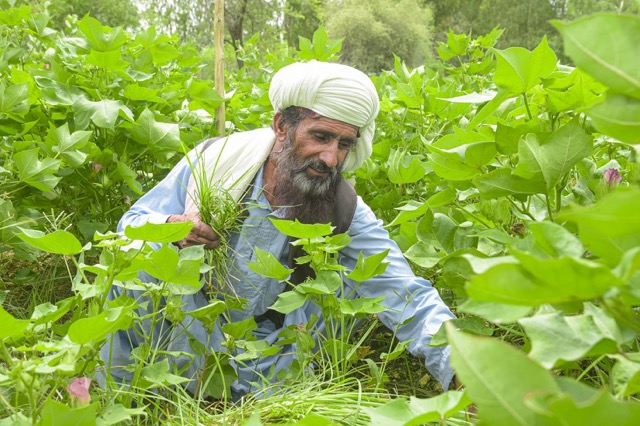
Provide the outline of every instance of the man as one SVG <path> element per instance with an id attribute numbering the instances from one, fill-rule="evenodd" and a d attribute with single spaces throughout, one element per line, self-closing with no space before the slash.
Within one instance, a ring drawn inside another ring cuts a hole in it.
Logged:
<path id="1" fill-rule="evenodd" d="M 380 321 L 393 330 L 401 341 L 413 340 L 408 347 L 411 353 L 424 359 L 428 369 L 447 390 L 453 376 L 447 347 L 431 348 L 428 343 L 441 324 L 454 317 L 429 282 L 414 275 L 398 247 L 391 239 L 371 210 L 341 176 L 341 172 L 357 169 L 370 155 L 379 101 L 375 87 L 365 74 L 348 66 L 312 61 L 308 63 L 293 63 L 274 74 L 269 95 L 276 111 L 271 128 L 238 133 L 204 147 L 197 147 L 191 154 L 191 161 L 182 160 L 157 186 L 139 200 L 121 220 L 119 228 L 151 222 L 155 223 L 193 221 L 194 227 L 186 238 L 176 243 L 181 248 L 197 244 L 209 249 L 217 248 L 220 236 L 199 219 L 196 203 L 197 184 L 190 166 L 197 160 L 217 182 L 231 190 L 247 209 L 241 228 L 228 237 L 232 248 L 231 267 L 233 271 L 226 284 L 232 292 L 247 301 L 244 310 L 230 311 L 230 320 L 235 322 L 254 317 L 259 327 L 253 335 L 274 344 L 282 328 L 294 324 L 305 324 L 320 310 L 308 303 L 279 319 L 268 309 L 285 289 L 285 283 L 258 275 L 247 267 L 247 263 L 255 260 L 256 247 L 272 254 L 286 266 L 291 267 L 289 239 L 277 230 L 268 218 L 297 219 L 304 223 L 342 223 L 352 239 L 349 245 L 340 251 L 339 262 L 349 270 L 353 270 L 359 255 L 368 256 L 389 250 L 386 261 L 390 263 L 384 273 L 358 285 L 345 278 L 344 285 L 362 297 L 385 297 L 383 303 L 388 309 L 378 315 Z M 239 378 L 231 388 L 236 397 L 252 390 L 252 383 L 272 372 L 286 369 L 292 361 L 292 355 L 274 355 L 255 360 L 250 365 L 236 366 Z M 174 324 L 171 330 L 183 329 L 167 338 L 170 351 L 190 352 L 189 338 L 208 344 L 218 351 L 224 338 L 218 328 L 211 335 L 200 323 L 187 317 L 181 324 Z M 113 366 L 127 365 L 132 350 L 140 343 L 132 333 L 119 332 L 103 349 L 101 356 Z M 203 360 L 196 356 L 194 363 L 182 356 L 172 360 L 178 368 L 185 367 L 185 377 L 197 377 L 203 366 Z M 208 304 L 206 294 L 199 292 L 183 298 L 185 312 Z M 122 369 L 112 368 L 111 373 L 118 382 L 131 379 Z M 284 349 L 283 354 L 296 352 Z"/>

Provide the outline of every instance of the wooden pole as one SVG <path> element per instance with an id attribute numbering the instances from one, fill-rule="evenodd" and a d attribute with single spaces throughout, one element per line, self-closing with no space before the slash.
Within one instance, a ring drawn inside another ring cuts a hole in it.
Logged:
<path id="1" fill-rule="evenodd" d="M 220 96 L 224 98 L 225 94 L 224 83 L 224 65 L 225 61 L 224 54 L 224 0 L 215 0 L 214 17 L 214 46 L 215 68 L 215 78 L 214 82 L 216 90 Z M 220 136 L 225 136 L 225 105 L 223 102 L 216 110 L 217 129 Z"/>

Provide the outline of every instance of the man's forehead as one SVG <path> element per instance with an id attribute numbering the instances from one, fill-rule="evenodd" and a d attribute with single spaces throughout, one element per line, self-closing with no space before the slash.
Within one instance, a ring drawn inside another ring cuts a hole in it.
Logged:
<path id="1" fill-rule="evenodd" d="M 350 136 L 355 138 L 358 137 L 359 129 L 353 125 L 342 121 L 329 118 L 322 116 L 317 116 L 317 118 L 306 118 L 301 121 L 301 123 L 306 129 L 327 131 L 333 133 L 346 133 Z"/>

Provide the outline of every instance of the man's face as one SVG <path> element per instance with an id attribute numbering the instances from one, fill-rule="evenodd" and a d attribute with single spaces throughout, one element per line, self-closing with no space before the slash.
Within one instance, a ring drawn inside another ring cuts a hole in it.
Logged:
<path id="1" fill-rule="evenodd" d="M 284 137 L 283 148 L 282 152 L 278 154 L 278 167 L 282 173 L 288 174 L 294 186 L 305 196 L 320 196 L 325 194 L 339 175 L 347 155 L 354 146 L 357 136 L 357 128 L 340 121 L 322 117 L 313 119 L 309 118 L 301 121 L 295 129 L 288 128 Z"/>

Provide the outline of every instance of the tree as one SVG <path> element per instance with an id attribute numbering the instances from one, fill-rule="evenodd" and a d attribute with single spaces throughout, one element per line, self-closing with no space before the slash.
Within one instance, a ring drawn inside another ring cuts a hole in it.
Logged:
<path id="1" fill-rule="evenodd" d="M 34 5 L 46 7 L 51 18 L 52 27 L 60 29 L 63 28 L 65 20 L 69 15 L 76 15 L 79 19 L 88 14 L 95 18 L 103 24 L 111 27 L 122 26 L 128 29 L 138 29 L 140 16 L 136 7 L 130 0 L 113 0 L 109 1 L 95 0 L 53 0 L 48 3 L 43 0 L 35 0 Z"/>
<path id="2" fill-rule="evenodd" d="M 322 25 L 323 19 L 323 12 L 326 2 L 325 0 L 286 0 L 283 10 L 283 32 L 284 38 L 290 47 L 298 47 L 299 36 L 311 39 L 314 32 Z"/>
<path id="3" fill-rule="evenodd" d="M 330 2 L 326 18 L 326 30 L 332 39 L 344 38 L 342 54 L 343 62 L 356 66 L 366 72 L 374 73 L 392 66 L 394 60 L 393 55 L 397 55 L 411 66 L 422 65 L 429 56 L 432 37 L 432 15 L 430 9 L 419 5 L 415 0 L 345 0 Z"/>

